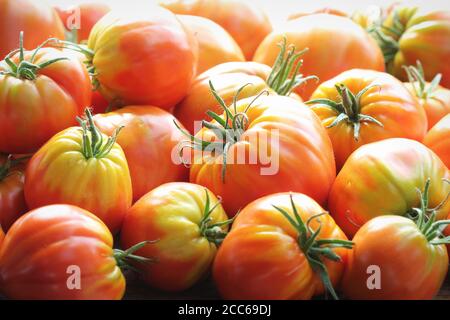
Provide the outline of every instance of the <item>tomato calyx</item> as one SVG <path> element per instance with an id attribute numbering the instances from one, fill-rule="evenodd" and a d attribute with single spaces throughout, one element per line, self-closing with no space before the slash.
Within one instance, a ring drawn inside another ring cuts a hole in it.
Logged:
<path id="1" fill-rule="evenodd" d="M 439 85 L 443 74 L 438 73 L 428 85 L 426 81 L 422 65 L 419 60 L 416 61 L 417 67 L 413 66 L 402 66 L 406 73 L 409 81 L 413 89 L 416 96 L 420 99 L 425 99 L 432 98 L 434 92 Z"/>
<path id="2" fill-rule="evenodd" d="M 206 199 L 205 206 L 202 218 L 199 224 L 200 234 L 204 237 L 210 242 L 214 244 L 218 247 L 223 241 L 228 233 L 229 232 L 224 231 L 222 227 L 232 224 L 235 219 L 237 215 L 230 219 L 221 222 L 215 223 L 211 223 L 212 219 L 211 216 L 212 212 L 221 204 L 220 198 L 217 203 L 212 206 L 211 205 L 209 194 L 207 189 L 205 189 Z"/>
<path id="3" fill-rule="evenodd" d="M 68 57 L 61 57 L 49 60 L 45 62 L 38 64 L 34 63 L 37 53 L 46 45 L 55 40 L 53 37 L 45 41 L 34 50 L 32 55 L 28 62 L 25 58 L 23 40 L 24 34 L 22 30 L 19 35 L 19 48 L 9 53 L 4 59 L 10 70 L 4 71 L 0 71 L 0 74 L 7 75 L 15 77 L 19 79 L 29 80 L 33 81 L 37 78 L 39 70 L 43 69 L 48 66 L 62 60 L 68 60 Z M 13 62 L 12 57 L 19 52 L 19 60 L 17 64 Z"/>
<path id="4" fill-rule="evenodd" d="M 141 263 L 146 264 L 153 263 L 157 263 L 157 258 L 149 258 L 141 256 L 135 254 L 135 252 L 139 250 L 145 246 L 157 242 L 157 240 L 153 241 L 144 241 L 137 244 L 131 247 L 126 250 L 116 249 L 113 250 L 113 255 L 119 268 L 123 270 L 127 269 L 132 271 L 139 272 L 139 270 L 133 266 L 133 262 L 136 263 Z"/>
<path id="5" fill-rule="evenodd" d="M 310 49 L 306 48 L 298 52 L 296 52 L 295 46 L 291 45 L 287 49 L 286 38 L 284 37 L 282 42 L 278 46 L 280 47 L 280 51 L 273 65 L 272 70 L 267 79 L 266 82 L 271 89 L 275 91 L 278 95 L 287 96 L 295 89 L 308 81 L 313 79 L 317 81 L 320 79 L 316 76 L 311 76 L 303 77 L 303 74 L 299 74 L 300 67 L 303 65 L 303 61 L 300 57 Z"/>
<path id="6" fill-rule="evenodd" d="M 214 120 L 210 121 L 202 120 L 202 128 L 208 129 L 217 137 L 212 141 L 203 140 L 193 135 L 186 130 L 181 128 L 179 124 L 174 120 L 175 125 L 189 140 L 184 141 L 179 151 L 179 157 L 183 160 L 182 156 L 184 148 L 189 148 L 202 151 L 209 152 L 215 156 L 222 156 L 223 160 L 222 167 L 222 181 L 225 182 L 226 169 L 227 163 L 227 154 L 230 147 L 241 140 L 242 134 L 246 131 L 249 121 L 247 114 L 248 111 L 257 99 L 264 94 L 269 95 L 268 91 L 264 90 L 254 97 L 252 101 L 248 104 L 243 112 L 237 112 L 237 101 L 242 90 L 247 86 L 252 84 L 247 84 L 238 89 L 233 99 L 233 111 L 220 96 L 214 87 L 211 81 L 209 81 L 210 90 L 222 109 L 224 110 L 224 115 L 221 116 L 210 110 L 205 113 Z"/>
<path id="7" fill-rule="evenodd" d="M 18 164 L 30 158 L 30 156 L 26 156 L 19 158 L 14 158 L 12 154 L 9 154 L 3 164 L 0 164 L 0 182 L 7 178 L 11 172 L 11 169 Z"/>
<path id="8" fill-rule="evenodd" d="M 335 87 L 341 99 L 339 103 L 329 99 L 315 99 L 307 101 L 306 104 L 310 105 L 317 104 L 325 105 L 338 114 L 332 123 L 326 126 L 327 129 L 337 126 L 344 121 L 353 126 L 353 136 L 355 141 L 359 141 L 361 122 L 373 123 L 383 128 L 383 124 L 372 116 L 366 115 L 361 113 L 361 99 L 363 95 L 373 88 L 379 85 L 371 85 L 366 87 L 356 94 L 356 96 L 351 92 L 345 84 L 340 83 L 335 85 Z"/>
<path id="9" fill-rule="evenodd" d="M 444 200 L 436 207 L 432 209 L 428 208 L 429 204 L 429 191 L 431 180 L 428 178 L 425 184 L 424 191 L 417 189 L 420 200 L 420 208 L 415 208 L 411 209 L 407 216 L 414 221 L 419 229 L 426 238 L 429 243 L 433 245 L 450 244 L 450 236 L 446 237 L 443 237 L 443 231 L 450 224 L 450 220 L 442 220 L 436 221 L 436 212 L 446 204 L 450 198 L 450 191 Z M 445 183 L 450 183 L 450 181 L 444 179 Z"/>
<path id="10" fill-rule="evenodd" d="M 77 120 L 81 128 L 83 136 L 82 137 L 82 152 L 86 159 L 95 158 L 99 159 L 105 157 L 109 154 L 117 140 L 117 137 L 123 127 L 123 126 L 117 127 L 112 136 L 108 137 L 107 141 L 105 142 L 102 134 L 98 128 L 95 125 L 92 114 L 89 108 L 85 108 L 85 115 L 86 119 L 83 119 L 77 116 Z"/>
<path id="11" fill-rule="evenodd" d="M 339 299 L 330 280 L 327 269 L 322 260 L 324 258 L 337 262 L 341 262 L 341 257 L 332 250 L 334 248 L 341 248 L 352 249 L 354 243 L 348 240 L 334 239 L 317 239 L 321 229 L 320 216 L 327 214 L 327 212 L 320 213 L 312 216 L 305 223 L 300 216 L 293 200 L 293 195 L 290 193 L 290 201 L 294 218 L 292 218 L 290 214 L 283 209 L 274 205 L 272 206 L 283 215 L 295 229 L 298 233 L 297 242 L 301 250 L 304 254 L 313 270 L 318 273 L 324 286 L 334 299 L 338 300 Z M 311 229 L 310 223 L 315 220 L 319 221 L 319 227 L 315 230 Z"/>

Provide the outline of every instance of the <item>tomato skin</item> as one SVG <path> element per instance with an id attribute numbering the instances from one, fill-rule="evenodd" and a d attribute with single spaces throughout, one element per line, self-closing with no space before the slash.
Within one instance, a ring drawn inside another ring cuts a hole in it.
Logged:
<path id="1" fill-rule="evenodd" d="M 330 211 L 338 224 L 349 237 L 354 235 L 361 225 L 375 217 L 388 214 L 393 215 L 406 215 L 410 209 L 420 206 L 420 201 L 416 189 L 423 190 L 427 178 L 431 180 L 430 190 L 429 208 L 435 208 L 444 200 L 450 190 L 450 185 L 442 180 L 450 178 L 450 172 L 436 155 L 421 143 L 411 140 L 399 138 L 394 138 L 372 143 L 361 147 L 350 156 L 339 173 L 331 189 L 328 203 Z M 448 203 L 435 212 L 438 220 L 445 219 L 450 211 L 450 203 Z"/>
<path id="2" fill-rule="evenodd" d="M 214 280 L 223 298 L 228 299 L 262 300 L 269 299 L 308 299 L 324 293 L 324 289 L 319 277 L 312 269 L 297 242 L 298 233 L 283 215 L 276 210 L 272 205 L 282 208 L 291 213 L 291 206 L 289 193 L 280 193 L 263 197 L 252 202 L 245 207 L 236 218 L 231 231 L 220 246 L 214 263 L 213 272 Z M 324 211 L 314 200 L 302 194 L 295 193 L 293 199 L 301 218 L 305 220 Z M 319 217 L 322 228 L 317 239 L 329 238 L 347 240 L 346 236 L 335 223 L 332 217 L 327 214 Z M 327 268 L 331 281 L 335 287 L 339 284 L 346 262 L 346 250 L 341 248 L 333 249 L 341 258 L 342 262 L 323 261 Z M 318 221 L 312 221 L 311 226 L 315 231 L 318 227 Z"/>
<path id="3" fill-rule="evenodd" d="M 116 142 L 123 148 L 130 171 L 133 189 L 133 200 L 136 201 L 148 192 L 153 189 L 164 183 L 176 181 L 188 181 L 189 169 L 182 164 L 174 164 L 172 157 L 174 152 L 181 141 L 185 140 L 185 136 L 177 129 L 174 123 L 175 118 L 169 113 L 159 108 L 150 106 L 127 106 L 116 111 L 96 116 L 94 120 L 98 128 L 107 135 L 112 135 L 115 130 L 120 126 L 124 126 Z"/>
<path id="4" fill-rule="evenodd" d="M 303 103 L 293 98 L 273 95 L 259 97 L 251 106 L 247 112 L 248 121 L 248 128 L 241 137 L 240 141 L 232 145 L 227 154 L 227 158 L 238 159 L 238 155 L 245 152 L 245 163 L 241 164 L 236 161 L 228 162 L 226 166 L 225 183 L 222 179 L 222 155 L 214 156 L 207 152 L 198 155 L 191 167 L 190 174 L 190 181 L 204 186 L 223 199 L 223 205 L 227 213 L 231 216 L 252 201 L 266 195 L 283 191 L 303 192 L 322 204 L 326 202 L 329 190 L 335 178 L 335 165 L 331 142 L 319 120 Z M 237 102 L 237 112 L 243 112 L 255 98 L 251 97 Z M 197 133 L 196 137 L 211 142 L 212 131 L 205 128 Z M 263 165 L 265 154 L 270 156 L 270 165 Z M 258 161 L 251 163 L 247 159 L 255 155 Z M 262 174 L 264 168 L 269 170 Z"/>
<path id="5" fill-rule="evenodd" d="M 427 119 L 425 113 L 413 95 L 409 93 L 400 81 L 388 74 L 371 70 L 353 69 L 345 72 L 321 84 L 312 94 L 311 99 L 329 99 L 339 103 L 341 99 L 335 87 L 336 84 L 344 84 L 356 96 L 360 91 L 369 86 L 375 86 L 362 96 L 360 103 L 360 114 L 368 115 L 381 122 L 383 126 L 377 125 L 376 123 L 362 122 L 358 141 L 354 137 L 354 126 L 345 121 L 327 130 L 333 145 L 338 170 L 342 167 L 350 154 L 361 146 L 369 143 L 389 138 L 399 137 L 422 141 L 427 131 Z M 324 127 L 331 125 L 339 113 L 322 104 L 312 104 L 311 108 L 321 120 Z"/>
<path id="6" fill-rule="evenodd" d="M 197 76 L 186 96 L 177 106 L 174 111 L 174 114 L 188 131 L 192 133 L 196 133 L 194 122 L 210 118 L 205 114 L 209 110 L 220 113 L 223 112 L 217 101 L 211 92 L 209 82 L 211 82 L 218 93 L 227 104 L 231 104 L 236 93 L 240 88 L 250 83 L 251 85 L 246 86 L 239 95 L 240 98 L 250 97 L 269 89 L 266 80 L 272 69 L 265 65 L 253 62 L 230 62 L 218 65 Z"/>
<path id="7" fill-rule="evenodd" d="M 92 30 L 88 43 L 88 47 L 95 52 L 92 62 L 98 75 L 97 79 L 100 85 L 99 90 L 109 101 L 119 101 L 124 105 L 154 105 L 168 110 L 183 98 L 190 86 L 196 71 L 198 44 L 195 38 L 170 11 L 156 6 L 149 5 L 136 8 L 140 10 L 127 11 L 113 10 L 97 22 Z"/>
<path id="8" fill-rule="evenodd" d="M 65 39 L 64 28 L 55 10 L 46 3 L 29 0 L 0 0 L 0 59 L 3 59 L 8 53 L 17 48 L 20 30 L 24 32 L 24 47 L 30 49 L 34 48 L 50 37 L 55 37 L 59 39 Z"/>
<path id="9" fill-rule="evenodd" d="M 307 15 L 314 14 L 319 14 L 321 13 L 326 14 L 330 14 L 344 17 L 348 17 L 348 14 L 340 10 L 328 7 L 325 7 L 314 11 L 310 13 L 300 12 L 291 14 L 288 16 L 288 20 L 293 20 Z"/>
<path id="10" fill-rule="evenodd" d="M 278 44 L 286 37 L 288 45 L 293 43 L 297 49 L 310 48 L 302 57 L 304 61 L 301 72 L 306 75 L 317 75 L 321 82 L 310 81 L 305 85 L 298 88 L 296 92 L 304 99 L 308 99 L 319 83 L 328 80 L 346 70 L 357 68 L 384 71 L 384 61 L 382 53 L 375 41 L 358 25 L 348 18 L 327 14 L 312 14 L 288 22 L 267 36 L 258 48 L 252 60 L 272 66 L 278 53 Z"/>
<path id="11" fill-rule="evenodd" d="M 245 61 L 245 58 L 240 48 L 233 38 L 221 26 L 210 20 L 202 17 L 185 15 L 178 15 L 178 19 L 196 36 L 199 44 L 199 55 L 197 69 L 197 75 L 221 63 L 237 61 Z"/>
<path id="12" fill-rule="evenodd" d="M 44 207 L 31 211 L 23 216 L 12 226 L 4 240 L 0 253 L 0 280 L 2 291 L 9 299 L 42 299 L 46 300 L 63 299 L 121 299 L 125 290 L 125 280 L 113 256 L 113 238 L 107 227 L 96 217 L 90 213 L 77 207 L 66 205 L 54 205 Z M 81 290 L 69 290 L 68 285 L 68 267 L 74 265 L 80 267 L 81 283 Z"/>
<path id="13" fill-rule="evenodd" d="M 348 253 L 348 266 L 345 271 L 342 283 L 343 292 L 348 299 L 383 299 L 406 300 L 413 299 L 417 300 L 430 299 L 436 296 L 445 279 L 448 268 L 448 257 L 445 245 L 431 245 L 412 220 L 399 216 L 381 216 L 371 220 L 361 227 L 352 240 L 355 244 L 353 249 Z M 381 274 L 381 289 L 371 290 L 367 286 L 368 278 L 371 274 L 367 272 L 369 266 L 379 266 Z"/>
<path id="14" fill-rule="evenodd" d="M 154 264 L 137 264 L 136 266 L 141 272 L 144 281 L 151 286 L 168 291 L 182 291 L 190 287 L 206 275 L 216 254 L 217 247 L 201 234 L 199 226 L 205 206 L 206 197 L 204 188 L 198 185 L 186 183 L 169 183 L 160 186 L 148 193 L 128 210 L 121 233 L 121 242 L 124 247 L 128 247 L 145 240 L 158 240 L 137 251 L 140 256 L 157 259 Z M 227 216 L 220 204 L 211 214 L 212 223 L 221 222 L 227 220 Z M 218 202 L 217 198 L 209 191 L 208 192 L 212 206 Z M 222 228 L 228 230 L 227 225 Z"/>
<path id="15" fill-rule="evenodd" d="M 450 168 L 450 114 L 440 120 L 427 134 L 423 142 L 426 146 L 435 152 L 448 168 Z"/>
<path id="16" fill-rule="evenodd" d="M 105 15 L 111 10 L 109 5 L 105 3 L 100 3 L 92 1 L 88 2 L 82 3 L 78 5 L 62 8 L 57 7 L 55 8 L 66 29 L 70 31 L 72 26 L 70 24 L 76 21 L 71 21 L 71 16 L 75 15 L 79 13 L 79 28 L 77 28 L 77 39 L 79 44 L 88 40 L 90 33 L 94 25 Z"/>
<path id="17" fill-rule="evenodd" d="M 81 114 L 83 109 L 91 102 L 91 82 L 85 67 L 77 60 L 55 49 L 49 48 L 43 48 L 36 56 L 35 63 L 39 64 L 57 58 L 66 57 L 70 59 L 56 62 L 38 71 L 38 75 L 35 81 L 19 79 L 9 75 L 0 75 L 0 152 L 7 153 L 29 153 L 34 152 L 56 133 L 71 126 L 76 124 L 76 116 Z M 6 62 L 2 61 L 0 65 L 0 71 L 8 70 Z M 24 59 L 29 59 L 32 53 L 26 51 Z M 12 60 L 17 64 L 19 57 L 17 53 Z M 26 117 L 22 116 L 26 112 Z"/>
<path id="18" fill-rule="evenodd" d="M 244 1 L 236 0 L 217 0 L 213 1 L 207 0 L 159 0 L 159 4 L 177 14 L 201 16 L 210 19 L 223 27 L 235 40 L 241 48 L 247 60 L 251 60 L 256 49 L 266 35 L 272 31 L 272 27 L 270 21 L 264 12 L 257 7 Z"/>
<path id="19" fill-rule="evenodd" d="M 441 86 L 439 86 L 432 92 L 432 96 L 427 98 L 418 98 L 421 105 L 425 111 L 427 115 L 428 123 L 428 131 L 441 119 L 448 114 L 450 114 L 450 90 L 445 88 Z M 412 94 L 415 94 L 415 92 L 412 84 L 406 82 L 405 85 Z M 426 84 L 428 87 L 429 83 Z"/>
<path id="20" fill-rule="evenodd" d="M 72 127 L 57 134 L 32 156 L 27 166 L 24 192 L 26 201 L 30 209 L 37 208 L 46 205 L 62 203 L 79 206 L 93 213 L 106 224 L 113 234 L 119 231 L 126 211 L 132 204 L 132 190 L 130 174 L 125 156 L 121 147 L 116 142 L 110 152 L 106 157 L 86 159 L 82 151 L 83 141 L 81 127 Z M 106 143 L 107 137 L 103 134 L 103 143 Z"/>

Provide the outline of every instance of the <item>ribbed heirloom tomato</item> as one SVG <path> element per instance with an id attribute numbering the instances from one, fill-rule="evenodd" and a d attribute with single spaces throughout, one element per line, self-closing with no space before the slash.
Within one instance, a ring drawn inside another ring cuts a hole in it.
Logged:
<path id="1" fill-rule="evenodd" d="M 64 28 L 55 10 L 50 7 L 45 1 L 21 0 L 0 0 L 0 59 L 2 59 L 11 51 L 17 47 L 17 40 L 22 30 L 27 36 L 24 40 L 24 47 L 31 49 L 36 47 L 49 37 L 55 37 L 60 39 L 64 39 Z"/>
<path id="2" fill-rule="evenodd" d="M 14 159 L 11 155 L 4 159 L 0 155 L 0 222 L 1 228 L 6 232 L 14 222 L 16 220 L 27 211 L 24 195 L 24 181 L 25 177 L 23 164 L 20 161 L 20 159 Z"/>
<path id="3" fill-rule="evenodd" d="M 151 264 L 139 264 L 135 265 L 141 273 L 145 282 L 154 287 L 170 291 L 181 291 L 187 289 L 207 275 L 219 245 L 225 236 L 228 229 L 229 220 L 220 203 L 214 195 L 202 186 L 186 183 L 168 183 L 158 187 L 147 194 L 131 207 L 126 216 L 121 233 L 121 242 L 124 247 L 130 247 L 148 239 L 155 240 L 153 243 L 137 251 L 139 255 L 155 261 Z"/>
<path id="4" fill-rule="evenodd" d="M 388 74 L 371 70 L 353 69 L 342 73 L 336 77 L 323 83 L 316 89 L 307 103 L 315 113 L 319 116 L 331 139 L 336 159 L 337 168 L 340 169 L 353 151 L 365 144 L 389 138 L 399 137 L 422 141 L 427 131 L 427 119 L 424 110 L 399 80 Z"/>
<path id="5" fill-rule="evenodd" d="M 91 102 L 91 84 L 89 76 L 85 68 L 80 61 L 54 48 L 38 48 L 33 51 L 24 51 L 22 44 L 23 34 L 21 34 L 19 49 L 12 52 L 0 63 L 0 152 L 9 153 L 29 153 L 34 152 L 56 133 L 71 126 L 76 124 L 75 117 L 82 114 L 84 108 Z"/>
<path id="6" fill-rule="evenodd" d="M 186 27 L 188 27 L 198 40 L 199 48 L 199 52 L 197 70 L 197 75 L 221 63 L 236 61 L 245 61 L 245 58 L 240 48 L 233 38 L 221 26 L 210 20 L 202 17 L 185 15 L 179 15 L 178 18 Z"/>
<path id="7" fill-rule="evenodd" d="M 113 237 L 102 221 L 89 212 L 74 206 L 66 205 L 53 205 L 39 208 L 24 215 L 12 226 L 4 240 L 0 253 L 0 284 L 2 293 L 12 299 L 96 299 L 121 299 L 125 290 L 125 279 L 119 266 L 123 266 L 130 262 L 130 257 L 136 249 L 141 247 L 144 243 L 127 251 L 113 250 Z M 148 261 L 144 258 L 139 259 L 143 262 Z"/>
<path id="8" fill-rule="evenodd" d="M 60 42 L 59 45 L 83 52 L 87 56 L 89 69 L 94 76 L 94 83 L 105 97 L 110 101 L 124 105 L 137 104 L 153 105 L 166 109 L 170 109 L 183 98 L 191 84 L 196 71 L 198 44 L 195 38 L 169 10 L 147 3 L 142 3 L 129 10 L 113 10 L 99 20 L 92 30 L 88 42 L 88 49 L 66 42 Z"/>
<path id="9" fill-rule="evenodd" d="M 308 299 L 328 292 L 337 298 L 334 288 L 339 285 L 347 261 L 347 250 L 352 245 L 330 215 L 323 210 L 314 200 L 302 194 L 281 193 L 264 197 L 247 205 L 237 217 L 230 232 L 219 249 L 214 264 L 213 273 L 214 279 L 222 296 L 227 299 Z"/>
<path id="10" fill-rule="evenodd" d="M 269 19 L 262 10 L 253 4 L 239 0 L 217 0 L 213 1 L 207 0 L 159 0 L 160 5 L 168 9 L 177 14 L 193 15 L 207 18 L 222 26 L 235 40 L 241 48 L 247 60 L 251 59 L 256 49 L 266 35 L 272 31 L 272 27 Z"/>
<path id="11" fill-rule="evenodd" d="M 327 14 L 314 14 L 295 19 L 284 24 L 267 36 L 258 48 L 252 60 L 272 66 L 278 54 L 277 44 L 285 37 L 288 45 L 292 44 L 299 48 L 309 48 L 302 58 L 304 62 L 302 70 L 305 74 L 317 76 L 321 82 L 328 80 L 346 70 L 357 68 L 384 71 L 383 55 L 376 43 L 367 33 L 364 29 L 348 18 Z M 299 87 L 296 92 L 300 94 L 307 101 L 319 82 L 310 81 L 306 86 Z"/>
<path id="12" fill-rule="evenodd" d="M 189 169 L 182 164 L 176 164 L 176 147 L 183 140 L 184 136 L 177 128 L 174 123 L 175 118 L 169 113 L 159 108 L 150 106 L 127 106 L 116 111 L 95 116 L 94 119 L 95 123 L 100 130 L 107 135 L 112 135 L 119 127 L 124 126 L 117 138 L 117 142 L 122 148 L 126 157 L 131 176 L 133 191 L 133 198 L 135 202 L 146 193 L 164 183 L 176 181 L 188 181 Z"/>
<path id="13" fill-rule="evenodd" d="M 131 180 L 127 161 L 121 147 L 116 143 L 117 135 L 120 130 L 118 128 L 110 138 L 103 134 L 95 127 L 90 110 L 86 109 L 86 120 L 79 119 L 80 127 L 74 127 L 64 130 L 53 137 L 39 150 L 34 154 L 27 166 L 25 184 L 25 198 L 30 210 L 45 205 L 62 203 L 75 205 L 87 210 L 99 217 L 109 228 L 113 234 L 119 231 L 126 211 L 132 204 L 132 191 Z"/>
<path id="14" fill-rule="evenodd" d="M 339 173 L 331 189 L 328 203 L 330 211 L 338 224 L 348 236 L 353 236 L 361 226 L 372 218 L 383 215 L 394 215 L 407 216 L 414 212 L 414 208 L 420 207 L 420 198 L 416 190 L 423 190 L 428 178 L 431 182 L 429 190 L 428 207 L 431 209 L 435 208 L 435 213 L 438 220 L 446 219 L 450 211 L 450 202 L 445 200 L 450 190 L 450 184 L 446 182 L 450 177 L 450 172 L 437 155 L 419 142 L 407 139 L 394 138 L 368 144 L 361 147 L 350 156 Z"/>
<path id="15" fill-rule="evenodd" d="M 225 112 L 222 116 L 213 113 L 209 113 L 215 120 L 203 123 L 203 128 L 196 135 L 190 146 L 193 150 L 191 162 L 190 181 L 204 186 L 223 199 L 223 205 L 228 215 L 233 215 L 250 202 L 262 196 L 278 192 L 290 191 L 303 192 L 322 204 L 326 202 L 329 190 L 335 177 L 335 165 L 331 142 L 319 120 L 303 103 L 293 98 L 273 95 L 252 97 L 237 101 L 230 106 L 226 106 L 212 86 L 212 90 Z"/>
<path id="16" fill-rule="evenodd" d="M 423 142 L 427 147 L 434 151 L 450 170 L 450 114 L 449 114 L 441 119 L 427 134 Z"/>

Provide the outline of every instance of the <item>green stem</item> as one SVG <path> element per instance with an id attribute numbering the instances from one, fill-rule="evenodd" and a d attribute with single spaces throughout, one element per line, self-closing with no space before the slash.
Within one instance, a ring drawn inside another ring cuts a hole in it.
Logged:
<path id="1" fill-rule="evenodd" d="M 152 258 L 148 258 L 141 256 L 133 254 L 145 246 L 157 242 L 158 240 L 154 241 L 144 241 L 137 244 L 133 246 L 126 250 L 114 249 L 113 254 L 118 266 L 122 269 L 129 269 L 134 271 L 138 271 L 133 265 L 133 263 L 142 263 L 147 264 L 152 263 L 156 263 L 158 259 Z"/>
<path id="2" fill-rule="evenodd" d="M 416 66 L 403 66 L 406 73 L 409 81 L 413 89 L 415 94 L 419 99 L 423 99 L 432 98 L 433 94 L 437 89 L 442 78 L 442 74 L 437 74 L 429 84 L 426 83 L 424 72 L 422 65 L 418 59 L 416 62 Z"/>

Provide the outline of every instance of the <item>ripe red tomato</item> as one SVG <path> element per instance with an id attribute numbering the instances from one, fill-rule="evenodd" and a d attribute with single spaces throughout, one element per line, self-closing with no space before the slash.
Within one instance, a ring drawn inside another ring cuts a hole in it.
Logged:
<path id="1" fill-rule="evenodd" d="M 450 168 L 450 114 L 441 119 L 427 134 L 423 142 L 426 146 L 435 152 L 448 168 Z"/>
<path id="2" fill-rule="evenodd" d="M 27 211 L 24 195 L 24 181 L 25 177 L 23 164 L 17 162 L 11 157 L 4 159 L 0 158 L 0 223 L 2 230 L 7 231 L 14 222 L 23 214 Z"/>
<path id="3" fill-rule="evenodd" d="M 247 205 L 237 217 L 230 232 L 220 247 L 215 260 L 213 270 L 214 279 L 222 296 L 226 299 L 309 299 L 314 296 L 329 292 L 336 298 L 333 287 L 338 286 L 347 260 L 347 248 L 351 248 L 351 244 L 330 215 L 325 212 L 314 200 L 302 194 L 280 193 L 264 197 Z M 330 243 L 337 245 L 333 249 L 325 248 Z"/>
<path id="4" fill-rule="evenodd" d="M 247 60 L 251 60 L 256 49 L 266 35 L 272 31 L 272 27 L 270 21 L 265 13 L 259 8 L 253 4 L 239 0 L 217 0 L 213 1 L 207 0 L 159 0 L 160 5 L 168 9 L 177 14 L 201 16 L 210 19 L 223 27 L 235 40 L 241 48 Z"/>
<path id="5" fill-rule="evenodd" d="M 34 154 L 27 166 L 24 192 L 27 205 L 32 209 L 46 205 L 64 203 L 78 206 L 91 212 L 101 219 L 114 234 L 119 231 L 126 211 L 132 204 L 132 187 L 128 164 L 122 149 L 116 142 L 118 130 L 110 138 L 103 134 L 96 128 L 89 110 L 86 111 L 87 120 L 80 120 L 81 127 L 74 127 L 64 130 L 53 137 L 39 150 Z"/>
<path id="6" fill-rule="evenodd" d="M 17 299 L 121 299 L 125 290 L 125 279 L 115 259 L 115 253 L 112 248 L 113 238 L 107 227 L 96 217 L 87 211 L 74 206 L 64 205 L 53 205 L 39 208 L 24 215 L 12 226 L 4 240 L 0 252 L 0 284 L 3 292 L 8 298 Z M 79 287 L 75 289 L 78 281 Z"/>
<path id="7" fill-rule="evenodd" d="M 67 42 L 63 43 L 64 46 L 83 52 L 87 55 L 89 68 L 94 75 L 94 83 L 105 97 L 110 101 L 124 105 L 136 104 L 141 105 L 153 105 L 166 109 L 170 109 L 183 98 L 190 86 L 196 71 L 198 48 L 198 44 L 195 38 L 169 10 L 152 5 L 143 3 L 130 10 L 113 10 L 99 20 L 92 30 L 88 42 L 88 50 Z"/>
<path id="8" fill-rule="evenodd" d="M 49 37 L 55 37 L 61 39 L 65 39 L 64 28 L 55 10 L 50 7 L 47 3 L 41 1 L 25 0 L 0 0 L 0 59 L 2 59 L 10 52 L 17 47 L 17 40 L 21 31 L 25 32 L 24 48 L 31 49 L 36 47 Z"/>
<path id="9" fill-rule="evenodd" d="M 177 128 L 174 123 L 175 118 L 169 113 L 159 108 L 150 106 L 129 106 L 113 112 L 97 115 L 94 120 L 99 129 L 107 135 L 112 135 L 117 128 L 124 126 L 118 137 L 117 142 L 122 148 L 126 157 L 131 176 L 133 191 L 133 199 L 136 201 L 151 190 L 166 182 L 183 181 L 188 181 L 189 169 L 182 164 L 176 164 L 177 156 L 177 145 L 183 140 L 184 136 Z"/>
<path id="10" fill-rule="evenodd" d="M 56 6 L 55 8 L 65 27 L 69 31 L 76 30 L 76 39 L 71 39 L 75 42 L 81 43 L 87 41 L 94 25 L 105 15 L 111 10 L 108 4 L 91 1 L 79 4 L 61 8 Z"/>
<path id="11" fill-rule="evenodd" d="M 328 197 L 329 189 L 335 178 L 335 164 L 330 140 L 317 117 L 301 102 L 289 97 L 273 95 L 246 98 L 229 107 L 223 105 L 223 110 L 229 110 L 221 116 L 215 116 L 220 122 L 213 121 L 211 127 L 208 123 L 196 134 L 193 147 L 204 151 L 194 150 L 190 176 L 190 181 L 207 187 L 215 194 L 222 197 L 225 210 L 230 215 L 234 215 L 240 209 L 252 201 L 266 195 L 278 192 L 292 191 L 305 193 L 323 205 Z M 226 129 L 227 138 L 221 137 L 221 130 L 216 126 L 223 126 L 228 116 L 231 128 Z M 200 140 L 204 141 L 201 147 Z"/>
<path id="12" fill-rule="evenodd" d="M 389 138 L 399 137 L 422 141 L 427 131 L 427 120 L 425 112 L 413 95 L 409 93 L 401 81 L 388 74 L 371 70 L 353 69 L 345 72 L 321 84 L 313 93 L 308 103 L 313 111 L 319 116 L 331 139 L 338 169 L 342 167 L 350 154 L 361 146 L 369 143 Z"/>
<path id="13" fill-rule="evenodd" d="M 313 14 L 290 21 L 275 30 L 267 36 L 258 48 L 253 59 L 254 61 L 272 65 L 276 58 L 278 53 L 277 45 L 283 38 L 287 38 L 287 44 L 294 44 L 297 49 L 310 48 L 302 57 L 304 61 L 302 68 L 302 74 L 318 76 L 320 82 L 309 81 L 305 86 L 299 87 L 297 91 L 304 99 L 308 99 L 319 83 L 328 80 L 346 70 L 357 68 L 384 71 L 383 55 L 376 43 L 361 27 L 348 18 L 327 14 Z"/>
<path id="14" fill-rule="evenodd" d="M 237 61 L 245 61 L 245 58 L 240 48 L 233 38 L 221 26 L 210 20 L 202 17 L 185 15 L 179 15 L 178 18 L 184 25 L 190 29 L 197 39 L 199 44 L 199 53 L 197 69 L 197 75 L 221 63 Z"/>
<path id="15" fill-rule="evenodd" d="M 19 52 L 0 62 L 0 152 L 9 153 L 29 153 L 34 152 L 56 133 L 75 124 L 75 117 L 81 114 L 83 110 L 91 102 L 91 84 L 89 76 L 85 68 L 80 61 L 53 48 L 43 48 L 23 53 Z M 33 62 L 38 68 L 29 65 L 20 61 Z"/>
<path id="16" fill-rule="evenodd" d="M 410 219 L 405 217 L 388 215 L 374 218 L 362 226 L 353 238 L 354 248 L 348 253 L 348 264 L 342 282 L 343 291 L 345 296 L 351 299 L 367 299 L 400 300 L 412 299 L 416 300 L 431 299 L 436 296 L 444 281 L 448 270 L 448 254 L 444 244 L 438 244 L 439 237 L 423 230 L 424 226 L 420 227 Z M 378 286 L 375 277 L 379 278 Z"/>
<path id="17" fill-rule="evenodd" d="M 436 208 L 436 216 L 438 220 L 446 219 L 450 211 L 450 202 L 443 203 L 450 191 L 450 185 L 444 180 L 450 178 L 450 172 L 435 153 L 417 141 L 397 138 L 380 141 L 365 145 L 356 150 L 348 159 L 339 173 L 331 189 L 328 203 L 330 211 L 337 223 L 349 237 L 354 235 L 361 226 L 372 218 L 383 215 L 397 215 L 404 216 L 409 214 L 420 205 L 420 199 L 416 190 L 423 190 L 427 179 L 432 180 L 429 192 L 429 208 Z"/>
<path id="18" fill-rule="evenodd" d="M 219 245 L 228 230 L 227 216 L 216 197 L 208 190 L 198 185 L 186 183 L 167 183 L 156 188 L 144 196 L 128 210 L 121 233 L 121 242 L 124 247 L 129 247 L 151 238 L 155 242 L 137 251 L 138 255 L 151 259 L 155 259 L 155 263 L 145 265 L 139 264 L 135 266 L 141 273 L 145 282 L 154 287 L 169 291 L 181 291 L 187 289 L 207 275 Z"/>

